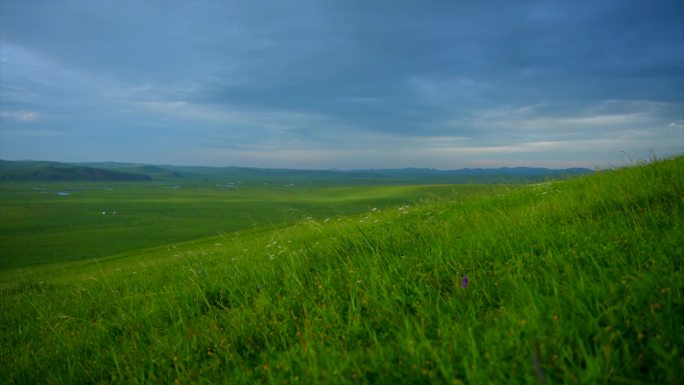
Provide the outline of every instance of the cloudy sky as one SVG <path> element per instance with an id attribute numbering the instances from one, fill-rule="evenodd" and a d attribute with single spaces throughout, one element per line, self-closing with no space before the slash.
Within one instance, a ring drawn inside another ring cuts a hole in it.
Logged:
<path id="1" fill-rule="evenodd" d="M 367 1 L 22 1 L 0 0 L 0 158 L 13 160 L 114 161 L 199 165 L 313 168 L 344 168 L 434 167 L 443 169 L 504 166 L 597 167 L 623 164 L 652 150 L 660 157 L 684 152 L 684 1 L 481 1 L 475 2 Z"/>

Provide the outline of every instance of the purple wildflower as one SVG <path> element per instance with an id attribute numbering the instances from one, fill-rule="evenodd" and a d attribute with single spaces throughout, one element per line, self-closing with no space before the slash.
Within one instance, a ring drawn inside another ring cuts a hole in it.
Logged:
<path id="1" fill-rule="evenodd" d="M 461 287 L 463 288 L 467 288 L 468 284 L 468 279 L 467 275 L 464 275 L 462 278 L 461 283 Z"/>

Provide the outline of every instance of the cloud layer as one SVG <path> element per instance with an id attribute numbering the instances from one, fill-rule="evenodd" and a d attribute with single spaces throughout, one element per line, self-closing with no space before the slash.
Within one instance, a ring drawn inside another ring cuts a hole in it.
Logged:
<path id="1" fill-rule="evenodd" d="M 629 2 L 619 0 L 582 3 L 559 1 L 437 3 L 413 2 L 170 2 L 0 2 L 0 159 L 107 160 L 159 163 L 314 168 L 429 167 L 448 168 L 507 165 L 602 166 L 623 162 L 625 152 L 637 157 L 650 149 L 663 156 L 684 151 L 684 6 L 681 1 Z"/>

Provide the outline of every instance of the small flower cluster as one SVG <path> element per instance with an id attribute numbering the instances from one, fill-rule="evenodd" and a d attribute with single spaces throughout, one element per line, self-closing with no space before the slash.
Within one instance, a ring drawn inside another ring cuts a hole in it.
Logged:
<path id="1" fill-rule="evenodd" d="M 274 258 L 283 254 L 287 251 L 287 249 L 281 245 L 279 245 L 277 241 L 274 240 L 265 247 L 268 249 L 272 248 L 277 249 L 274 252 L 268 255 L 268 259 L 271 260 L 276 259 Z"/>
<path id="2" fill-rule="evenodd" d="M 549 183 L 541 183 L 534 186 L 533 189 L 536 193 L 536 195 L 546 195 L 550 193 L 560 192 L 553 184 Z"/>

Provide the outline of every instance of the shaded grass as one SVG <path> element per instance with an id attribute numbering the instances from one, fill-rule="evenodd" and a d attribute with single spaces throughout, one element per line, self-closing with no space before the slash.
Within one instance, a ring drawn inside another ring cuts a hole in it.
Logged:
<path id="1" fill-rule="evenodd" d="M 392 383 L 512 383 L 634 383 L 682 383 L 680 368 L 684 367 L 684 280 L 682 276 L 684 185 L 684 157 L 569 181 L 525 186 L 474 197 L 382 209 L 338 220 L 308 220 L 280 230 L 211 239 L 155 250 L 148 254 L 79 265 L 63 265 L 64 277 L 55 270 L 25 270 L 20 279 L 5 287 L 1 296 L 0 375 L 11 383 Z M 463 275 L 470 277 L 467 289 L 460 286 Z"/>

